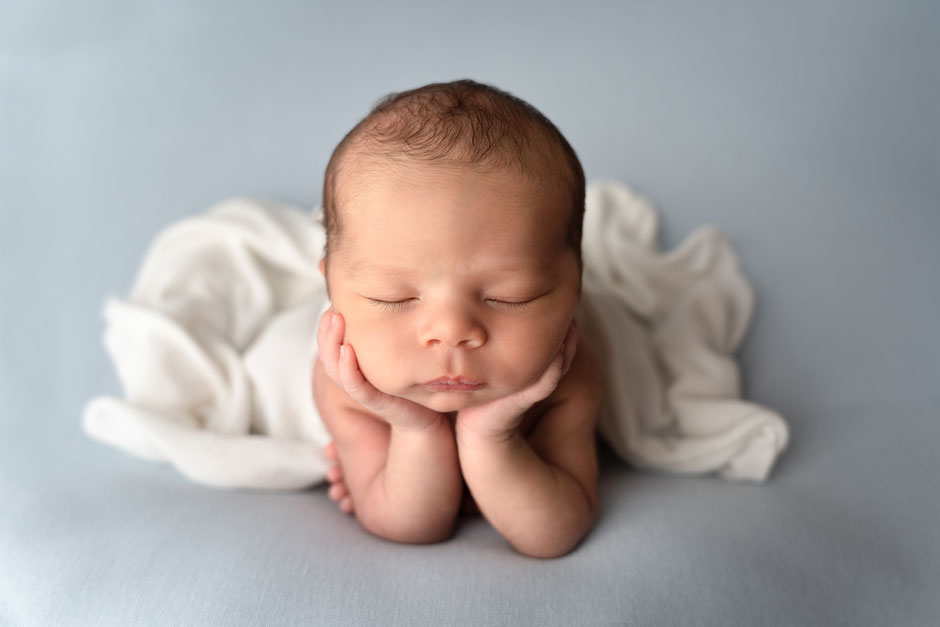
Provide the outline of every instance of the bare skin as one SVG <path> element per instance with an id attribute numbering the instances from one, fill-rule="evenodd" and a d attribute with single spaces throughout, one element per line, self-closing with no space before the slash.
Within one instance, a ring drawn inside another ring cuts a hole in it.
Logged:
<path id="1" fill-rule="evenodd" d="M 565 244 L 561 221 L 545 219 L 557 198 L 542 188 L 508 175 L 398 166 L 385 166 L 345 208 L 342 241 L 322 264 L 334 306 L 321 318 L 313 385 L 318 409 L 334 439 L 326 453 L 336 463 L 328 472 L 330 498 L 374 534 L 400 542 L 438 542 L 450 536 L 459 511 L 475 507 L 522 554 L 548 558 L 570 552 L 593 525 L 597 509 L 597 468 L 594 427 L 602 390 L 595 352 L 579 335 L 574 317 L 580 283 L 577 259 Z"/>
<path id="2" fill-rule="evenodd" d="M 325 449 L 326 456 L 333 463 L 327 472 L 326 477 L 330 485 L 328 495 L 331 500 L 335 501 L 342 512 L 349 514 L 354 513 L 354 505 L 350 493 L 343 480 L 342 468 L 336 447 L 335 442 L 330 442 Z M 467 514 L 480 514 L 479 510 L 471 494 L 465 490 L 461 504 L 460 512 Z"/>

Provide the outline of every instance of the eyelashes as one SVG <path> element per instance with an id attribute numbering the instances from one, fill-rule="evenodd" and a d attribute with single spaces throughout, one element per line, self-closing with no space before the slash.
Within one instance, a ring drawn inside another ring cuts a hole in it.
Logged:
<path id="1" fill-rule="evenodd" d="M 508 311 L 519 311 L 527 308 L 537 299 L 533 298 L 525 301 L 504 301 L 496 299 L 486 299 L 486 302 L 491 304 L 498 309 L 502 309 Z"/>
<path id="2" fill-rule="evenodd" d="M 384 311 L 397 311 L 405 308 L 410 304 L 419 300 L 418 298 L 409 298 L 397 300 L 385 300 L 365 297 L 367 301 Z M 519 311 L 528 308 L 539 297 L 535 297 L 524 301 L 508 301 L 496 299 L 485 299 L 485 302 L 497 309 L 508 311 Z"/>
<path id="3" fill-rule="evenodd" d="M 418 299 L 410 298 L 392 301 L 376 299 L 368 297 L 365 297 L 369 302 L 378 307 L 384 311 L 399 310 L 406 306 L 408 303 Z"/>

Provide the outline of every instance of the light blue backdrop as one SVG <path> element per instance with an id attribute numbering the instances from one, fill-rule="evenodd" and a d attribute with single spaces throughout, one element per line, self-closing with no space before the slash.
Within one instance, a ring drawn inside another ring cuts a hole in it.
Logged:
<path id="1" fill-rule="evenodd" d="M 671 248 L 694 227 L 710 222 L 727 232 L 758 292 L 758 313 L 742 355 L 748 394 L 810 429 L 827 402 L 892 403 L 939 392 L 935 376 L 940 370 L 940 279 L 938 163 L 940 80 L 936 5 L 929 3 L 678 3 L 474 3 L 160 2 L 6 2 L 0 3 L 0 255 L 3 304 L 0 322 L 3 423 L 42 422 L 60 438 L 76 435 L 78 410 L 85 398 L 115 385 L 100 344 L 99 304 L 107 293 L 127 290 L 146 244 L 161 226 L 234 194 L 267 196 L 309 205 L 319 203 L 322 172 L 333 146 L 383 93 L 466 76 L 508 90 L 533 103 L 556 123 L 577 150 L 589 178 L 612 177 L 633 185 L 663 209 L 663 245 Z"/>
<path id="2" fill-rule="evenodd" d="M 84 439 L 79 414 L 87 398 L 119 389 L 100 341 L 102 300 L 128 290 L 146 245 L 162 226 L 233 195 L 265 196 L 310 206 L 319 203 L 322 173 L 333 146 L 379 97 L 391 91 L 465 77 L 493 84 L 528 100 L 556 123 L 578 152 L 589 179 L 612 178 L 631 184 L 662 209 L 662 245 L 670 249 L 698 225 L 712 224 L 726 232 L 757 292 L 758 310 L 740 355 L 747 398 L 779 410 L 792 424 L 793 442 L 778 471 L 796 478 L 804 464 L 837 454 L 859 463 L 867 482 L 888 472 L 883 488 L 935 471 L 940 364 L 940 4 L 932 2 L 514 2 L 482 0 L 472 2 L 106 1 L 0 0 L 0 481 L 23 490 L 109 471 L 121 454 Z M 866 493 L 855 468 L 833 485 Z M 907 511 L 922 499 L 909 496 L 883 506 Z M 856 428 L 869 430 L 846 449 L 843 433 Z M 936 494 L 919 511 L 937 513 Z"/>

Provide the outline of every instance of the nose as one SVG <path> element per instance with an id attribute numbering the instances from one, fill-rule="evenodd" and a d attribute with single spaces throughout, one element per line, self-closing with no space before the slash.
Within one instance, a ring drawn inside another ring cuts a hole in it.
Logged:
<path id="1" fill-rule="evenodd" d="M 439 307 L 429 311 L 419 331 L 419 340 L 422 346 L 430 347 L 438 345 L 471 349 L 479 348 L 486 342 L 487 336 L 484 328 L 476 318 L 469 312 L 458 306 Z"/>

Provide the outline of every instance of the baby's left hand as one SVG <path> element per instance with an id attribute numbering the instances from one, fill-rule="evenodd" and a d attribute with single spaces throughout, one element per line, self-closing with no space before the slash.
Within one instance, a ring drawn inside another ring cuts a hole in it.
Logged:
<path id="1" fill-rule="evenodd" d="M 458 433 L 462 432 L 477 438 L 492 439 L 505 439 L 512 435 L 522 422 L 525 412 L 536 403 L 548 397 L 555 389 L 570 367 L 577 347 L 577 322 L 572 320 L 564 340 L 555 357 L 534 383 L 515 393 L 494 400 L 484 404 L 471 407 L 458 412 L 455 427 Z"/>

